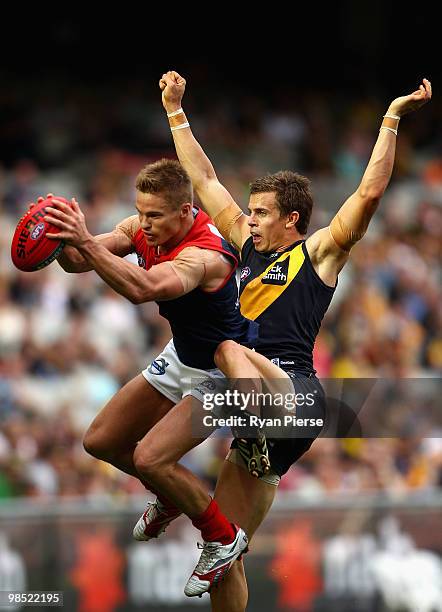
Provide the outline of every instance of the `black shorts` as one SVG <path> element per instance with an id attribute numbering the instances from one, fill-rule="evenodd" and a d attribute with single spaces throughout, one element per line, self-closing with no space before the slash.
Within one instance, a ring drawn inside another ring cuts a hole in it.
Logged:
<path id="1" fill-rule="evenodd" d="M 322 426 L 296 427 L 293 431 L 293 435 L 286 434 L 285 437 L 274 437 L 264 428 L 266 435 L 270 461 L 272 470 L 280 476 L 284 475 L 288 470 L 311 446 L 314 440 L 318 437 L 322 430 Z M 313 375 L 307 376 L 301 373 L 286 370 L 292 380 L 295 394 L 314 394 L 315 399 L 313 405 L 296 405 L 296 417 L 300 419 L 312 419 L 325 421 L 326 411 L 326 404 L 324 391 L 318 378 Z M 231 448 L 237 448 L 237 443 L 235 438 L 231 443 Z"/>

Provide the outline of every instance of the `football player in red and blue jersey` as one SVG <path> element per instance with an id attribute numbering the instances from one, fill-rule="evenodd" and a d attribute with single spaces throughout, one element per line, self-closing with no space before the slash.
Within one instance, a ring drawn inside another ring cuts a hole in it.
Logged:
<path id="1" fill-rule="evenodd" d="M 169 321 L 173 336 L 164 350 L 143 372 L 128 383 L 112 398 L 95 419 L 86 434 L 83 445 L 89 453 L 140 479 L 147 488 L 157 494 L 157 500 L 149 505 L 133 530 L 137 540 L 148 540 L 159 535 L 172 520 L 184 511 L 201 531 L 204 541 L 213 547 L 212 564 L 198 566 L 201 580 L 192 575 L 186 587 L 187 595 L 198 595 L 223 579 L 233 563 L 247 547 L 247 537 L 244 531 L 227 520 L 201 480 L 178 462 L 184 454 L 202 441 L 192 435 L 191 408 L 192 379 L 210 379 L 216 384 L 223 375 L 215 366 L 214 355 L 219 345 L 227 339 L 249 345 L 256 340 L 257 324 L 246 319 L 240 314 L 235 273 L 238 261 L 234 251 L 221 235 L 205 212 L 193 205 L 191 180 L 178 161 L 164 159 L 142 168 L 136 180 L 136 214 L 125 219 L 110 233 L 92 237 L 87 229 L 84 215 L 75 199 L 68 205 L 54 198 L 45 219 L 61 229 L 53 237 L 65 241 L 66 245 L 57 262 L 68 272 L 95 270 L 110 287 L 136 304 L 151 301 L 158 301 L 160 313 Z M 122 258 L 131 253 L 137 253 L 138 267 Z"/>

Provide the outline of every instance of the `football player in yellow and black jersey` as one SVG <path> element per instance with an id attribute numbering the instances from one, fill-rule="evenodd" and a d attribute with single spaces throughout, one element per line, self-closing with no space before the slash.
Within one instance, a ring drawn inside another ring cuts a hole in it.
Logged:
<path id="1" fill-rule="evenodd" d="M 306 237 L 313 204 L 309 179 L 294 172 L 283 171 L 257 179 L 251 185 L 248 216 L 243 212 L 217 178 L 213 166 L 194 137 L 181 104 L 186 82 L 177 72 L 164 73 L 160 81 L 163 104 L 167 114 L 179 160 L 188 173 L 201 202 L 221 233 L 241 254 L 240 304 L 242 315 L 258 322 L 260 339 L 255 352 L 228 339 L 219 346 L 215 356 L 216 363 L 228 378 L 293 379 L 295 391 L 303 390 L 307 383 L 321 389 L 313 367 L 312 352 L 321 322 L 333 296 L 339 273 L 347 261 L 352 246 L 362 238 L 389 182 L 393 167 L 399 121 L 403 115 L 420 107 L 431 98 L 431 84 L 426 78 L 415 92 L 392 100 L 384 116 L 370 160 L 358 188 L 341 206 L 329 225 Z M 215 497 L 228 518 L 241 526 L 251 538 L 270 507 L 278 480 L 309 447 L 314 439 L 268 439 L 272 472 L 256 480 L 251 477 L 233 448 L 220 474 Z M 223 584 L 211 594 L 213 610 L 244 609 L 247 601 L 247 589 L 242 563 L 237 561 Z"/>

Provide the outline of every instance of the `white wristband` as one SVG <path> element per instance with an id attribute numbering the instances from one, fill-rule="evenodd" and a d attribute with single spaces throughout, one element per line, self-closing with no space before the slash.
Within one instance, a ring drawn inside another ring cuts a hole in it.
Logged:
<path id="1" fill-rule="evenodd" d="M 386 113 L 388 114 L 383 115 L 383 117 L 391 118 L 393 119 L 400 120 L 400 116 L 391 114 Z"/>
<path id="2" fill-rule="evenodd" d="M 186 128 L 191 126 L 190 125 L 189 122 L 185 122 L 185 123 L 177 125 L 178 126 L 173 126 L 169 129 L 171 129 L 171 131 L 174 131 Z"/>
<path id="3" fill-rule="evenodd" d="M 380 130 L 384 129 L 385 130 L 391 131 L 393 133 L 397 136 L 398 135 L 398 131 L 396 129 L 389 127 L 385 126 L 381 126 L 380 129 Z"/>
<path id="4" fill-rule="evenodd" d="M 179 109 L 173 112 L 169 113 L 167 113 L 167 117 L 170 118 L 182 113 L 184 113 L 183 109 L 181 108 L 179 108 Z"/>

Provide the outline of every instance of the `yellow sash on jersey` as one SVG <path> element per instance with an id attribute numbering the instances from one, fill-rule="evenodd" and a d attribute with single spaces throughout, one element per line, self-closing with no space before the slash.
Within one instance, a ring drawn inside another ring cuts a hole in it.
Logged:
<path id="1" fill-rule="evenodd" d="M 254 320 L 264 312 L 287 288 L 299 271 L 305 259 L 301 243 L 292 250 L 284 253 L 277 259 L 273 261 L 263 273 L 248 284 L 240 296 L 241 312 L 247 318 Z M 287 282 L 283 285 L 262 284 L 261 280 L 265 277 L 268 272 L 278 263 L 285 261 L 289 257 L 290 259 L 288 269 L 288 273 Z"/>

